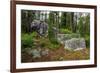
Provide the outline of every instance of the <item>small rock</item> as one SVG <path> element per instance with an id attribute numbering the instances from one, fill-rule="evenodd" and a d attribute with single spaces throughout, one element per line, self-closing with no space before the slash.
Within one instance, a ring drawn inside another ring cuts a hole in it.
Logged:
<path id="1" fill-rule="evenodd" d="M 40 52 L 39 50 L 35 49 L 33 51 L 32 49 L 32 54 L 33 58 L 40 58 L 41 57 Z"/>
<path id="2" fill-rule="evenodd" d="M 43 50 L 41 54 L 44 55 L 42 56 L 48 55 L 48 51 L 50 50 L 47 49 L 45 50 Z"/>
<path id="3" fill-rule="evenodd" d="M 62 61 L 62 60 L 65 58 L 61 57 L 58 59 Z"/>

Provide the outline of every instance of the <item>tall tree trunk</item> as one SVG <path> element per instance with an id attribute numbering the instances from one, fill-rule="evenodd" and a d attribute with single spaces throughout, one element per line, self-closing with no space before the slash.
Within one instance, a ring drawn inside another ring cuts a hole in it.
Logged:
<path id="1" fill-rule="evenodd" d="M 76 32 L 75 31 L 74 28 L 75 30 L 74 19 L 74 12 L 71 12 L 71 22 L 72 32 Z"/>

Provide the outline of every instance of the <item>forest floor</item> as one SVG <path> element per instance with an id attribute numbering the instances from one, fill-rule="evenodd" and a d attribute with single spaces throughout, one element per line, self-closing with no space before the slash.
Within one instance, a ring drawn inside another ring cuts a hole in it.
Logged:
<path id="1" fill-rule="evenodd" d="M 63 45 L 56 50 L 52 50 L 48 49 L 49 51 L 48 55 L 43 56 L 39 58 L 33 58 L 32 55 L 30 55 L 26 53 L 22 53 L 22 62 L 26 62 L 24 63 L 29 62 L 39 62 L 52 61 L 63 61 L 76 60 L 85 60 L 89 59 L 89 54 L 90 56 L 89 49 L 87 48 L 82 50 L 74 51 L 65 50 Z"/>

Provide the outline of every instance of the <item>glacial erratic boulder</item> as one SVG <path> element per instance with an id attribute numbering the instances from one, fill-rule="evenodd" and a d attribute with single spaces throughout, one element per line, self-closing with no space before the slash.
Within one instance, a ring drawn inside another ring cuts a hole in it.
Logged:
<path id="1" fill-rule="evenodd" d="M 57 34 L 57 37 L 58 41 L 62 43 L 63 44 L 68 40 L 69 40 L 73 38 L 80 38 L 80 34 Z"/>
<path id="2" fill-rule="evenodd" d="M 64 48 L 70 50 L 75 50 L 73 51 L 79 50 L 87 48 L 86 47 L 85 39 L 80 37 L 80 34 L 57 34 L 57 40 L 62 44 L 64 44 Z"/>
<path id="3" fill-rule="evenodd" d="M 48 24 L 44 21 L 38 20 L 33 20 L 35 21 L 32 21 L 31 25 L 31 29 L 32 33 L 33 31 L 37 32 L 40 36 L 45 36 L 47 34 L 48 30 Z"/>
<path id="4" fill-rule="evenodd" d="M 66 40 L 65 43 L 65 47 L 63 48 L 76 51 L 77 50 L 85 49 L 86 47 L 85 39 L 83 38 L 73 38 L 69 40 Z"/>

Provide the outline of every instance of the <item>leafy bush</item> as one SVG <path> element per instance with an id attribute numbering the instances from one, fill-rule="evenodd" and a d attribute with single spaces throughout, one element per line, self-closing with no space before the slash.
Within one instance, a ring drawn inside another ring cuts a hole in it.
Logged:
<path id="1" fill-rule="evenodd" d="M 58 44 L 58 42 L 56 38 L 52 38 L 51 40 L 50 38 L 50 42 L 54 44 Z"/>
<path id="2" fill-rule="evenodd" d="M 35 37 L 37 36 L 37 33 L 36 32 L 32 32 L 30 35 L 30 36 Z"/>
<path id="3" fill-rule="evenodd" d="M 55 34 L 53 30 L 50 29 L 49 32 L 48 36 L 51 43 L 55 44 L 59 44 L 58 43 L 56 36 L 58 34 Z"/>
<path id="4" fill-rule="evenodd" d="M 41 38 L 39 43 L 42 49 L 43 48 L 47 48 L 53 50 L 55 50 L 60 47 L 60 43 L 55 39 L 50 40 L 46 38 L 45 39 Z"/>
<path id="5" fill-rule="evenodd" d="M 33 37 L 29 34 L 22 34 L 21 37 L 21 47 L 24 48 L 32 47 L 33 43 Z"/>
<path id="6" fill-rule="evenodd" d="M 55 38 L 55 35 L 53 30 L 49 28 L 48 33 L 48 35 L 49 39 L 54 38 Z"/>
<path id="7" fill-rule="evenodd" d="M 90 36 L 86 35 L 85 37 L 86 45 L 87 48 L 90 48 Z"/>
<path id="8" fill-rule="evenodd" d="M 70 30 L 66 29 L 60 29 L 60 33 L 67 34 L 71 34 L 72 32 Z"/>
<path id="9" fill-rule="evenodd" d="M 56 44 L 54 44 L 50 42 L 48 42 L 47 47 L 52 50 L 55 50 L 59 48 L 60 47 L 60 43 Z"/>

